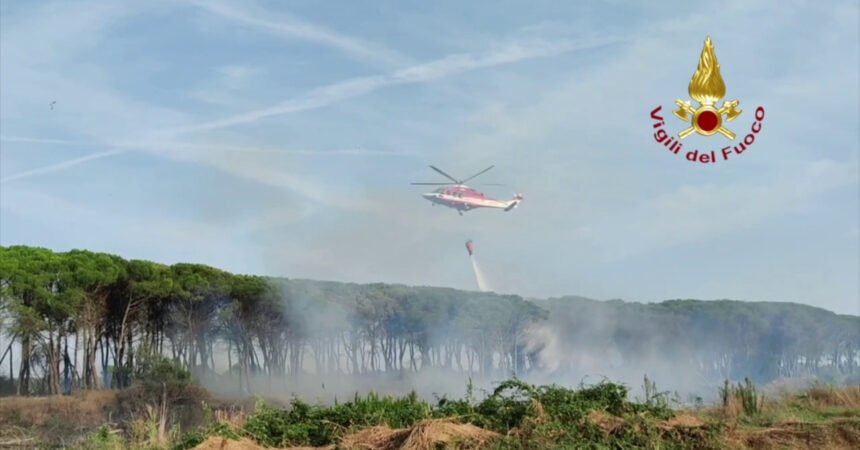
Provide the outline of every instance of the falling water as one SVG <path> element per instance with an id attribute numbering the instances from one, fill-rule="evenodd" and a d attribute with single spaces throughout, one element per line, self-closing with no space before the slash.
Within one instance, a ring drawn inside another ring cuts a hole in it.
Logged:
<path id="1" fill-rule="evenodd" d="M 485 292 L 493 292 L 486 278 L 483 273 L 479 267 L 477 262 L 473 254 L 470 258 L 472 263 L 473 270 L 475 274 L 476 279 L 479 290 Z"/>

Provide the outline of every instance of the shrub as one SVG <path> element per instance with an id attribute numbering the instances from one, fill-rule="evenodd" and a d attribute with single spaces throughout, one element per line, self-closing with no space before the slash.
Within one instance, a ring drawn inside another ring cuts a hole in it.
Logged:
<path id="1" fill-rule="evenodd" d="M 690 436 L 680 435 L 687 432 L 659 426 L 659 420 L 670 418 L 673 414 L 663 393 L 648 391 L 652 402 L 637 403 L 626 400 L 629 390 L 625 385 L 607 382 L 571 389 L 556 385 L 535 386 L 518 379 L 512 379 L 501 383 L 480 402 L 472 398 L 470 385 L 466 398 L 460 399 L 439 398 L 433 408 L 413 393 L 401 398 L 381 397 L 374 393 L 363 396 L 357 395 L 350 401 L 329 406 L 308 404 L 295 398 L 288 409 L 273 407 L 259 400 L 256 410 L 241 430 L 241 434 L 251 437 L 264 446 L 322 446 L 336 444 L 342 436 L 358 428 L 381 425 L 396 428 L 410 427 L 425 419 L 456 417 L 458 421 L 475 425 L 507 436 L 498 445 L 502 448 L 628 448 L 653 448 L 667 445 L 676 437 L 695 448 L 705 448 L 709 431 L 690 431 Z M 189 445 L 203 440 L 206 434 L 198 434 L 187 440 Z"/>
<path id="2" fill-rule="evenodd" d="M 192 417 L 199 412 L 199 406 L 203 400 L 208 398 L 206 391 L 192 383 L 190 372 L 178 363 L 170 359 L 162 357 L 156 357 L 143 360 L 136 370 L 131 387 L 122 393 L 120 397 L 124 407 L 132 411 L 134 415 L 143 417 L 143 428 L 149 432 L 148 439 L 152 445 L 166 445 L 172 427 L 183 422 L 187 425 L 193 422 Z"/>
<path id="3" fill-rule="evenodd" d="M 657 388 L 656 383 L 645 375 L 644 377 L 643 388 L 645 397 L 644 400 L 644 404 L 651 407 L 669 409 L 669 391 L 659 391 Z"/>
<path id="4" fill-rule="evenodd" d="M 262 401 L 258 402 L 257 409 L 244 425 L 244 430 L 264 445 L 272 446 L 289 445 L 308 445 L 319 446 L 331 444 L 342 430 L 360 426 L 385 425 L 396 428 L 408 427 L 432 416 L 432 407 L 426 402 L 420 400 L 414 392 L 402 398 L 382 397 L 372 392 L 364 396 L 356 395 L 351 401 L 330 406 L 310 405 L 294 397 L 290 409 L 274 408 Z"/>
<path id="5" fill-rule="evenodd" d="M 723 386 L 719 388 L 719 394 L 724 412 L 730 412 L 733 408 L 733 403 L 736 402 L 740 403 L 743 413 L 750 416 L 758 414 L 761 410 L 761 406 L 764 400 L 763 395 L 759 394 L 753 382 L 747 376 L 742 383 L 738 383 L 735 387 L 726 379 Z"/>
<path id="6" fill-rule="evenodd" d="M 172 450 L 186 450 L 191 449 L 202 443 L 211 436 L 220 436 L 236 440 L 241 438 L 240 433 L 228 424 L 222 423 L 215 419 L 212 409 L 204 401 L 202 408 L 205 419 L 205 424 L 201 427 L 184 434 L 172 448 Z"/>
<path id="7" fill-rule="evenodd" d="M 749 378 L 745 378 L 744 384 L 738 384 L 737 391 L 737 395 L 741 400 L 743 408 L 745 414 L 750 415 L 757 414 L 760 410 L 760 402 L 761 400 L 753 383 Z"/>
<path id="8" fill-rule="evenodd" d="M 78 447 L 82 450 L 121 450 L 126 448 L 126 444 L 122 437 L 113 430 L 106 426 L 103 426 L 95 432 L 89 435 L 85 441 Z"/>

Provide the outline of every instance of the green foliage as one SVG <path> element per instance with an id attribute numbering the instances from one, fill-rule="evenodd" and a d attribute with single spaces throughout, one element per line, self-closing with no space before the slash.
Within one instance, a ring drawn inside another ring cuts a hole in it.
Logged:
<path id="1" fill-rule="evenodd" d="M 557 386 L 537 386 L 512 378 L 502 383 L 482 400 L 476 402 L 469 392 L 463 399 L 442 399 L 434 406 L 420 400 L 413 394 L 395 398 L 374 395 L 356 396 L 348 402 L 326 406 L 308 404 L 295 399 L 289 409 L 278 408 L 259 401 L 255 412 L 240 430 L 216 421 L 210 409 L 204 404 L 205 425 L 183 436 L 173 435 L 168 446 L 153 444 L 153 439 L 135 437 L 124 439 L 114 431 L 105 427 L 87 436 L 86 441 L 75 448 L 99 450 L 111 450 L 120 448 L 185 450 L 193 448 L 213 435 L 234 439 L 248 437 L 266 446 L 312 446 L 338 445 L 342 436 L 371 425 L 387 425 L 394 428 L 408 427 L 428 418 L 446 418 L 481 424 L 498 432 L 500 436 L 490 445 L 498 449 L 582 448 L 587 449 L 719 449 L 738 439 L 736 424 L 743 425 L 740 430 L 755 433 L 758 427 L 779 427 L 788 418 L 805 426 L 781 428 L 787 435 L 808 436 L 812 429 L 816 433 L 832 433 L 832 439 L 856 442 L 857 388 L 828 389 L 818 386 L 802 394 L 786 395 L 755 416 L 742 416 L 734 425 L 719 419 L 693 424 L 681 417 L 673 425 L 672 412 L 641 401 L 628 401 L 626 386 L 605 381 L 597 384 L 570 389 Z M 736 391 L 751 391 L 750 383 L 745 382 L 731 387 L 733 397 Z M 705 413 L 694 415 L 693 422 L 710 417 Z M 844 428 L 833 427 L 836 422 L 840 423 Z M 724 435 L 730 429 L 732 436 Z"/>
<path id="2" fill-rule="evenodd" d="M 622 385 L 606 382 L 574 390 L 556 386 L 534 386 L 518 379 L 511 379 L 500 384 L 493 392 L 480 402 L 474 402 L 469 393 L 465 399 L 451 400 L 442 397 L 434 407 L 417 398 L 414 393 L 401 398 L 381 397 L 372 393 L 364 397 L 356 395 L 351 401 L 330 406 L 312 406 L 297 399 L 292 402 L 290 409 L 274 408 L 261 401 L 254 415 L 248 420 L 243 431 L 264 445 L 272 446 L 295 445 L 327 445 L 335 442 L 341 431 L 363 426 L 386 425 L 395 428 L 409 427 L 422 419 L 455 417 L 459 420 L 503 433 L 526 425 L 529 420 L 541 419 L 563 428 L 579 427 L 591 411 L 603 411 L 615 415 L 634 415 L 645 412 L 656 418 L 671 416 L 671 410 L 658 406 L 632 403 L 626 400 L 628 389 Z"/>
<path id="3" fill-rule="evenodd" d="M 330 406 L 310 405 L 296 398 L 292 401 L 290 409 L 274 408 L 264 402 L 258 402 L 256 413 L 247 421 L 244 430 L 264 445 L 272 446 L 293 445 L 307 445 L 318 446 L 330 444 L 342 430 L 360 427 L 384 424 L 395 428 L 412 426 L 419 421 L 431 417 L 432 409 L 428 403 L 420 400 L 414 392 L 404 397 L 382 397 L 372 392 L 365 396 L 356 395 L 351 401 Z"/>
<path id="4" fill-rule="evenodd" d="M 654 417 L 665 418 L 671 416 L 671 410 L 665 405 L 642 404 L 632 403 L 627 400 L 628 388 L 623 385 L 605 381 L 591 386 L 582 386 L 578 389 L 570 389 L 555 385 L 534 386 L 520 380 L 512 379 L 501 383 L 490 396 L 473 408 L 478 417 L 470 422 L 501 432 L 522 426 L 527 418 L 541 416 L 545 420 L 571 426 L 579 423 L 592 411 L 603 411 L 616 416 L 646 412 Z"/>
<path id="5" fill-rule="evenodd" d="M 205 418 L 205 425 L 182 435 L 171 448 L 173 450 L 186 450 L 191 449 L 202 443 L 211 436 L 218 436 L 238 440 L 241 436 L 240 432 L 234 429 L 228 425 L 217 421 L 214 417 L 211 408 L 204 402 L 202 406 Z"/>
<path id="6" fill-rule="evenodd" d="M 667 409 L 669 408 L 669 391 L 658 391 L 655 381 L 650 379 L 645 374 L 643 383 L 644 397 L 644 403 L 649 406 L 658 408 Z"/>
<path id="7" fill-rule="evenodd" d="M 572 389 L 555 386 L 531 386 L 516 379 L 502 384 L 485 403 L 496 405 L 506 405 L 501 411 L 514 412 L 513 416 L 489 421 L 497 426 L 493 428 L 505 436 L 497 448 L 512 449 L 572 448 L 614 449 L 619 448 L 686 448 L 693 449 L 716 448 L 713 437 L 719 430 L 715 427 L 704 427 L 699 430 L 684 431 L 657 425 L 662 420 L 671 418 L 674 414 L 665 402 L 636 403 L 627 400 L 628 388 L 623 385 L 604 381 L 598 384 Z M 492 399 L 504 391 L 516 392 L 498 399 Z M 511 425 L 499 426 L 506 422 Z M 511 403 L 518 404 L 513 409 Z M 526 407 L 527 399 L 531 403 Z"/>
<path id="8" fill-rule="evenodd" d="M 188 411 L 189 407 L 198 407 L 207 396 L 207 392 L 192 384 L 189 370 L 176 361 L 161 357 L 153 357 L 139 363 L 132 386 L 121 392 L 119 397 L 122 404 L 144 418 L 143 425 L 144 429 L 140 430 L 141 438 L 153 445 L 163 445 L 167 440 L 175 439 L 178 432 L 178 422 L 175 417 L 182 411 Z"/>
<path id="9" fill-rule="evenodd" d="M 160 395 L 162 390 L 166 388 L 170 394 L 191 385 L 191 375 L 188 369 L 175 360 L 159 356 L 155 356 L 139 362 L 134 377 L 137 384 L 146 392 Z"/>
<path id="10" fill-rule="evenodd" d="M 737 395 L 741 400 L 743 407 L 744 413 L 748 415 L 754 415 L 758 413 L 760 409 L 761 400 L 753 383 L 749 378 L 745 378 L 744 384 L 738 384 L 737 391 Z"/>
<path id="11" fill-rule="evenodd" d="M 317 446 L 336 444 L 340 435 L 357 428 L 376 425 L 385 425 L 395 428 L 408 427 L 428 418 L 451 418 L 498 432 L 505 437 L 497 444 L 500 448 L 712 448 L 712 436 L 717 430 L 706 427 L 701 430 L 683 431 L 658 427 L 657 422 L 672 416 L 673 412 L 663 405 L 631 402 L 627 400 L 628 388 L 623 385 L 607 382 L 571 389 L 553 385 L 535 386 L 518 379 L 511 379 L 502 383 L 482 400 L 476 403 L 469 392 L 464 399 L 441 398 L 433 408 L 412 394 L 400 398 L 380 397 L 374 394 L 354 397 L 350 402 L 328 406 L 311 405 L 295 399 L 289 409 L 276 408 L 261 401 L 241 432 L 266 446 L 306 445 Z M 608 433 L 589 417 L 595 410 L 622 423 L 613 433 Z"/>
<path id="12" fill-rule="evenodd" d="M 719 396 L 724 409 L 729 408 L 733 400 L 737 400 L 741 404 L 743 413 L 749 416 L 754 416 L 760 412 L 763 401 L 763 395 L 759 394 L 753 382 L 747 376 L 743 383 L 739 383 L 734 386 L 727 380 L 724 381 L 724 385 L 719 388 Z"/>
<path id="13" fill-rule="evenodd" d="M 722 406 L 724 409 L 729 407 L 732 396 L 732 386 L 729 380 L 725 378 L 723 386 L 719 387 L 719 395 L 721 402 Z"/>
<path id="14" fill-rule="evenodd" d="M 127 442 L 118 433 L 106 426 L 103 426 L 95 432 L 89 435 L 86 440 L 77 447 L 81 450 L 120 450 L 128 448 Z"/>
<path id="15" fill-rule="evenodd" d="M 814 375 L 828 381 L 859 382 L 860 319 L 798 304 L 679 300 L 648 304 L 614 301 L 602 302 L 576 297 L 530 300 L 511 295 L 376 283 L 367 285 L 236 275 L 206 265 L 182 263 L 167 265 L 81 250 L 60 253 L 38 247 L 0 247 L 0 326 L 21 350 L 17 390 L 23 393 L 46 393 L 103 387 L 103 371 L 94 355 L 108 355 L 111 387 L 127 388 L 140 371 L 139 362 L 170 352 L 195 378 L 214 377 L 216 351 L 227 347 L 231 377 L 240 377 L 239 386 L 247 395 L 253 390 L 252 380 L 261 374 L 276 377 L 303 373 L 312 362 L 316 373 L 326 376 L 338 373 L 408 372 L 429 368 L 474 373 L 490 379 L 542 370 L 541 365 L 549 360 L 564 368 L 576 367 L 576 358 L 598 358 L 606 348 L 620 364 L 615 370 L 639 373 L 660 356 L 706 383 L 726 377 L 764 383 L 779 377 Z M 645 404 L 665 407 L 669 397 L 648 381 Z M 65 352 L 71 339 L 86 357 L 77 365 Z M 552 358 L 547 358 L 547 335 L 556 344 Z M 448 406 L 465 410 L 465 403 Z"/>

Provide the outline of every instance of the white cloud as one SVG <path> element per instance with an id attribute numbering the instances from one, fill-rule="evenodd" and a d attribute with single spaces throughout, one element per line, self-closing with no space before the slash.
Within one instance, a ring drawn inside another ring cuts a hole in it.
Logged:
<path id="1" fill-rule="evenodd" d="M 846 100 L 856 97 L 857 40 L 841 39 L 843 46 L 824 48 L 805 59 L 790 59 L 807 53 L 805 47 L 786 46 L 779 35 L 754 28 L 762 11 L 740 16 L 734 6 L 716 15 L 702 13 L 647 23 L 649 32 L 623 49 L 618 57 L 574 71 L 566 82 L 534 90 L 534 96 L 498 94 L 475 112 L 452 144 L 434 158 L 454 167 L 478 167 L 491 162 L 508 171 L 505 181 L 525 193 L 526 201 L 516 215 L 497 220 L 469 219 L 487 227 L 481 237 L 506 240 L 512 254 L 507 269 L 502 261 L 490 261 L 488 270 L 500 279 L 499 289 L 538 295 L 571 293 L 572 280 L 589 272 L 610 280 L 623 276 L 630 286 L 585 278 L 583 292 L 603 292 L 609 297 L 639 292 L 668 292 L 635 278 L 637 273 L 608 275 L 605 271 L 629 262 L 681 252 L 680 247 L 705 248 L 712 239 L 734 235 L 745 236 L 797 215 L 823 228 L 827 219 L 810 217 L 811 210 L 824 200 L 844 197 L 858 182 L 856 128 L 830 133 L 834 116 L 847 121 L 857 117 L 856 107 Z M 739 95 L 747 110 L 734 127 L 748 128 L 755 105 L 766 103 L 768 113 L 763 134 L 750 152 L 715 167 L 703 168 L 660 150 L 650 138 L 648 113 L 656 105 L 672 106 L 673 95 L 684 96 L 709 23 L 725 24 L 715 41 L 724 72 L 733 74 L 729 95 Z M 773 76 L 772 61 L 761 55 L 775 43 L 799 69 Z M 818 286 L 819 297 L 837 305 L 845 302 L 844 292 L 856 291 L 856 281 L 845 280 L 838 286 Z M 771 15 L 772 27 L 780 32 L 798 27 L 798 11 L 788 8 Z M 764 279 L 743 287 L 763 299 L 776 300 L 790 288 L 781 287 L 763 295 Z M 851 27 L 821 26 L 811 27 L 833 38 L 856 34 Z M 699 278 L 678 281 L 674 292 L 692 289 Z M 794 246 L 786 245 L 779 254 L 792 255 Z M 701 30 L 693 36 L 678 40 L 691 30 Z M 722 296 L 712 285 L 709 296 Z M 535 269 L 525 261 L 542 262 Z M 690 50 L 677 52 L 680 43 Z M 829 218 L 839 214 L 828 208 Z M 842 136 L 853 142 L 846 146 Z"/>
<path id="2" fill-rule="evenodd" d="M 224 66 L 218 69 L 218 73 L 231 85 L 235 85 L 244 86 L 252 76 L 256 75 L 262 70 L 259 68 L 246 65 L 227 65 L 229 66 Z"/>
<path id="3" fill-rule="evenodd" d="M 250 102 L 245 99 L 249 92 L 253 90 L 255 83 L 265 70 L 255 65 L 232 64 L 223 66 L 217 69 L 212 77 L 201 82 L 199 86 L 189 92 L 190 97 L 206 103 L 228 107 L 245 107 Z"/>
<path id="4" fill-rule="evenodd" d="M 132 151 L 140 151 L 175 160 L 207 165 L 227 174 L 263 184 L 296 192 L 307 198 L 328 206 L 351 210 L 365 210 L 374 207 L 374 203 L 339 192 L 337 188 L 320 183 L 310 177 L 273 168 L 269 163 L 248 158 L 249 152 L 274 157 L 292 155 L 299 155 L 309 157 L 410 157 L 412 153 L 364 149 L 340 149 L 321 151 L 267 147 L 217 144 L 189 144 L 165 142 L 118 142 L 102 144 L 114 149 L 108 151 L 95 153 L 7 176 L 0 180 L 3 184 L 13 181 L 60 171 L 94 160 L 113 156 Z M 98 142 L 93 142 L 0 136 L 0 141 L 35 143 L 59 145 L 97 146 Z"/>
<path id="5" fill-rule="evenodd" d="M 115 245 L 132 235 L 143 241 L 150 239 L 157 241 L 168 239 L 174 242 L 188 242 L 201 247 L 222 239 L 224 230 L 204 222 L 183 220 L 150 215 L 133 217 L 102 210 L 91 205 L 82 204 L 34 191 L 9 187 L 4 187 L 3 192 L 3 209 L 9 212 L 39 219 L 39 222 L 49 224 L 57 222 L 57 217 L 63 217 L 62 221 L 70 228 L 74 228 L 83 223 L 96 228 L 87 233 L 92 236 L 92 242 L 108 237 Z"/>
<path id="6" fill-rule="evenodd" d="M 539 40 L 517 41 L 506 44 L 483 54 L 461 54 L 451 55 L 425 63 L 397 70 L 387 75 L 381 75 L 353 78 L 315 89 L 304 95 L 288 100 L 277 105 L 210 122 L 167 130 L 157 134 L 163 136 L 174 136 L 218 129 L 256 122 L 265 118 L 324 107 L 335 103 L 372 92 L 385 86 L 427 82 L 474 70 L 518 62 L 530 59 L 557 55 L 572 51 L 593 48 L 621 41 L 617 38 L 601 38 L 592 40 L 550 42 Z"/>
<path id="7" fill-rule="evenodd" d="M 770 218 L 791 213 L 800 213 L 821 194 L 860 183 L 860 165 L 857 160 L 845 162 L 818 159 L 797 168 L 783 170 L 773 179 L 736 180 L 732 183 L 683 185 L 671 191 L 646 200 L 638 207 L 621 215 L 614 225 L 608 222 L 602 227 L 605 231 L 603 252 L 610 262 L 657 249 L 681 245 L 702 240 L 708 240 L 738 232 L 757 228 Z"/>
<path id="8" fill-rule="evenodd" d="M 451 55 L 443 58 L 396 71 L 388 75 L 355 78 L 316 89 L 305 95 L 288 101 L 276 106 L 211 122 L 159 132 L 148 132 L 136 131 L 147 136 L 175 136 L 180 134 L 213 130 L 253 122 L 268 117 L 317 108 L 370 92 L 387 85 L 426 82 L 473 70 L 604 45 L 618 41 L 614 37 L 587 41 L 565 41 L 552 43 L 533 39 L 521 42 L 512 42 L 482 54 L 467 54 Z M 213 158 L 204 154 L 171 154 L 163 150 L 189 145 L 173 142 L 157 147 L 138 144 L 120 144 L 156 154 L 210 165 L 232 175 L 296 191 L 312 199 L 329 205 L 350 209 L 371 207 L 367 201 L 341 200 L 341 196 L 329 197 L 319 184 L 285 173 L 280 173 L 246 159 Z M 24 177 L 64 170 L 91 160 L 113 156 L 123 152 L 109 151 L 61 162 L 8 177 L 3 182 Z M 143 136 L 144 143 L 152 140 Z"/>
<path id="9" fill-rule="evenodd" d="M 263 10 L 251 2 L 229 2 L 187 0 L 192 4 L 211 13 L 232 21 L 244 24 L 274 35 L 310 41 L 333 47 L 345 52 L 355 58 L 362 61 L 368 60 L 389 65 L 401 63 L 404 59 L 395 52 L 352 36 L 348 36 L 321 26 L 280 13 Z"/>

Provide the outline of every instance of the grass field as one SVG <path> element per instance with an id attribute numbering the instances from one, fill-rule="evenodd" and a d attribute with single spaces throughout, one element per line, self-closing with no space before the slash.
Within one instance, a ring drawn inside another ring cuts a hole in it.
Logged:
<path id="1" fill-rule="evenodd" d="M 860 385 L 838 387 L 817 385 L 798 391 L 773 392 L 764 396 L 750 383 L 727 384 L 719 388 L 721 396 L 718 404 L 688 408 L 672 407 L 668 396 L 647 388 L 644 400 L 629 401 L 627 386 L 608 382 L 571 389 L 555 386 L 536 386 L 517 380 L 507 380 L 494 391 L 478 396 L 470 391 L 461 399 L 441 398 L 431 404 L 415 395 L 384 397 L 371 393 L 329 405 L 312 405 L 296 399 L 286 406 L 275 406 L 260 400 L 241 404 L 202 399 L 196 407 L 172 411 L 168 436 L 158 436 L 152 407 L 134 408 L 130 397 L 118 391 L 97 391 L 62 397 L 0 397 L 0 447 L 104 449 L 231 449 L 289 448 L 429 449 L 442 448 L 495 449 L 602 448 L 706 449 L 729 448 L 776 449 L 860 449 Z"/>

